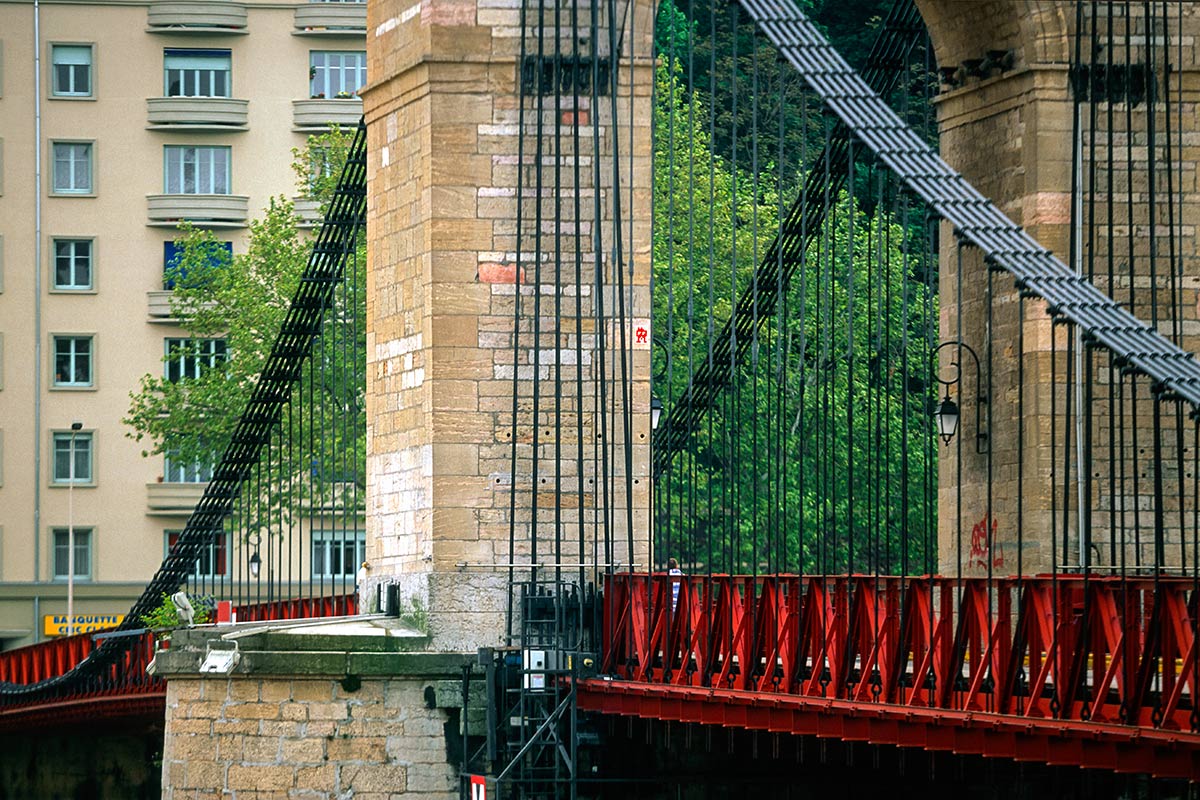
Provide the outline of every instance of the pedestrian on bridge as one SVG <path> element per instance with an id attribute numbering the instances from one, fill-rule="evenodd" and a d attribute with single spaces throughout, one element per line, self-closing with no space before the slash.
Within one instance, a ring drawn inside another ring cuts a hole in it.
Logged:
<path id="1" fill-rule="evenodd" d="M 668 574 L 671 576 L 681 576 L 679 577 L 672 577 L 671 581 L 672 587 L 672 613 L 676 612 L 681 585 L 681 577 L 683 574 L 676 559 L 672 557 L 668 559 Z"/>

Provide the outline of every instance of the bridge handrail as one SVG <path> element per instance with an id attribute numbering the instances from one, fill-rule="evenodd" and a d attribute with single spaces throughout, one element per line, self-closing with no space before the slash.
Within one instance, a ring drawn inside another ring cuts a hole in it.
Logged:
<path id="1" fill-rule="evenodd" d="M 601 673 L 641 683 L 835 699 L 843 701 L 1044 719 L 1069 719 L 1134 729 L 1170 730 L 1195 736 L 1200 732 L 1200 710 L 1195 707 L 1200 677 L 1193 654 L 1197 643 L 1188 619 L 1194 603 L 1192 578 L 1179 576 L 1099 577 L 1050 575 L 997 578 L 914 577 L 859 575 L 716 575 L 617 574 L 607 577 Z"/>
<path id="2" fill-rule="evenodd" d="M 0 653 L 0 681 L 22 684 L 34 684 L 69 675 L 73 669 L 103 645 L 97 642 L 93 633 L 79 633 Z M 74 699 L 104 695 L 124 695 L 165 691 L 165 681 L 147 673 L 145 669 L 154 655 L 156 632 L 148 631 L 140 635 L 125 637 L 124 657 L 112 661 L 103 674 L 103 679 L 88 686 L 77 687 L 68 695 Z M 310 598 L 291 599 L 239 605 L 234 608 L 238 622 L 299 619 L 354 614 L 357 610 L 357 596 L 351 594 Z M 25 697 L 22 702 L 6 704 L 5 708 L 24 707 L 39 702 L 41 698 Z"/>

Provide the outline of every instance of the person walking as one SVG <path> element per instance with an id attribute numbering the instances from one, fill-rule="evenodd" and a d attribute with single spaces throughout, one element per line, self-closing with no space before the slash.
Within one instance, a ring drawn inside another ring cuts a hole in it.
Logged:
<path id="1" fill-rule="evenodd" d="M 682 580 L 683 573 L 676 559 L 672 557 L 668 559 L 668 573 L 671 577 L 672 593 L 672 614 L 676 611 Z"/>

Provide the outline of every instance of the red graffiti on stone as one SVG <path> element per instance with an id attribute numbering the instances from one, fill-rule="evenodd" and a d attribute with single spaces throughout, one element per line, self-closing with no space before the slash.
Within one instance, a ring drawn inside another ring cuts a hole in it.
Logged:
<path id="1" fill-rule="evenodd" d="M 647 343 L 648 332 L 646 328 L 638 327 L 635 332 L 636 342 L 638 344 L 643 344 Z"/>
<path id="2" fill-rule="evenodd" d="M 1003 544 L 997 540 L 998 522 L 994 517 L 991 521 L 990 531 L 986 516 L 973 526 L 971 534 L 970 551 L 968 561 L 968 567 L 977 568 L 984 570 L 988 568 L 989 553 L 991 560 L 992 569 L 1003 568 L 1004 562 Z"/>

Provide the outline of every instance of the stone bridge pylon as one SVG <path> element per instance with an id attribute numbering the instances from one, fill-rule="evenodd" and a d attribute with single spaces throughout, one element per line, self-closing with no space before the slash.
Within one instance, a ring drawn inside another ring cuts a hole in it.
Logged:
<path id="1" fill-rule="evenodd" d="M 540 6 L 507 2 L 435 2 L 416 5 L 386 0 L 369 4 L 369 88 L 364 94 L 369 149 L 368 406 L 368 535 L 369 585 L 399 583 L 402 606 L 427 608 L 435 644 L 460 651 L 502 642 L 511 566 L 518 582 L 531 579 L 530 563 L 540 564 L 543 579 L 561 565 L 571 580 L 594 580 L 610 565 L 646 564 L 649 556 L 650 156 L 652 9 L 648 3 L 600 3 L 595 23 L 588 3 Z"/>

